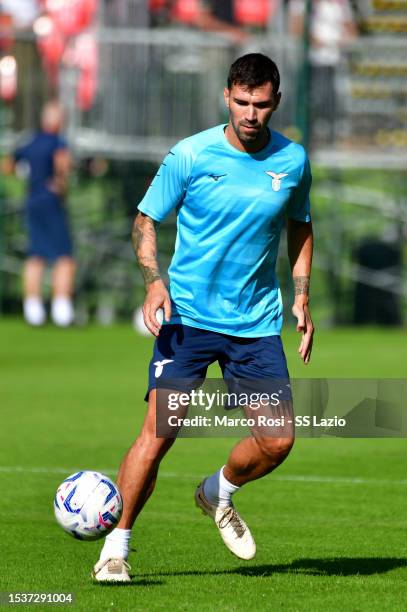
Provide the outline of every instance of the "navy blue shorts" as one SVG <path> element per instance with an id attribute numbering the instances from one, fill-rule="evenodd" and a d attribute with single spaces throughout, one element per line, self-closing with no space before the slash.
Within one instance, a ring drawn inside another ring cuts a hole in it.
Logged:
<path id="1" fill-rule="evenodd" d="M 230 389 L 244 391 L 254 385 L 256 391 L 262 390 L 269 391 L 269 384 L 272 379 L 279 387 L 283 385 L 285 390 L 283 399 L 291 400 L 288 369 L 280 335 L 255 338 L 238 337 L 179 324 L 165 324 L 155 342 L 153 354 L 149 367 L 149 386 L 145 397 L 147 401 L 150 390 L 160 388 L 187 392 L 203 383 L 209 365 L 218 361 L 224 379 Z M 263 387 L 259 389 L 260 381 L 263 381 Z"/>
<path id="2" fill-rule="evenodd" d="M 28 228 L 29 242 L 28 256 L 33 256 L 40 257 L 48 261 L 52 262 L 61 257 L 68 256 L 72 256 L 72 246 L 66 213 L 59 198 L 55 195 L 50 193 L 50 194 L 33 197 L 27 202 L 27 211 L 26 215 Z"/>

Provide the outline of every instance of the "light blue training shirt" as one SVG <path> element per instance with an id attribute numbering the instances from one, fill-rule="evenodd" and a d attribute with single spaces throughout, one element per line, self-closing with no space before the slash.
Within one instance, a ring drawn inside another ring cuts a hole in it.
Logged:
<path id="1" fill-rule="evenodd" d="M 271 130 L 268 146 L 256 153 L 247 153 L 238 150 L 229 143 L 224 133 L 225 125 L 220 125 L 180 141 L 169 151 L 138 208 L 142 212 L 159 223 L 175 208 L 177 215 L 177 233 L 174 255 L 169 269 L 172 322 L 240 337 L 260 337 L 280 334 L 282 323 L 282 299 L 275 271 L 280 236 L 285 216 L 303 222 L 311 221 L 309 196 L 311 177 L 309 162 L 302 146 L 291 141 L 279 133 Z"/>

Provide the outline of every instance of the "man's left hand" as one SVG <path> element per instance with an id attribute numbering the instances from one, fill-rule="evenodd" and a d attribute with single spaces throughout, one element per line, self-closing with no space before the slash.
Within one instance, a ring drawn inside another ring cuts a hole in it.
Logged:
<path id="1" fill-rule="evenodd" d="M 292 308 L 292 313 L 297 319 L 297 332 L 302 332 L 302 339 L 298 351 L 305 364 L 309 363 L 311 356 L 313 342 L 314 328 L 309 310 L 308 303 L 300 299 L 296 299 Z"/>

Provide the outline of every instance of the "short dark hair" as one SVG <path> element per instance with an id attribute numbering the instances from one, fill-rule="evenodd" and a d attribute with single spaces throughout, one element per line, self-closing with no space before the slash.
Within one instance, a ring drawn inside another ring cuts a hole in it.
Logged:
<path id="1" fill-rule="evenodd" d="M 233 85 L 236 84 L 244 86 L 250 89 L 258 87 L 268 82 L 272 82 L 274 94 L 278 93 L 280 84 L 280 76 L 278 68 L 274 61 L 262 54 L 258 53 L 250 53 L 238 58 L 231 66 L 228 75 L 227 84 L 229 91 Z"/>

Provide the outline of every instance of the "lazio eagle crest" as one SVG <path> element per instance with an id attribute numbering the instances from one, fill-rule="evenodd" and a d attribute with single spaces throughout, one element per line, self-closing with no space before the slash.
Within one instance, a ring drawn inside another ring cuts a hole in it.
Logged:
<path id="1" fill-rule="evenodd" d="M 266 174 L 272 177 L 272 187 L 273 191 L 279 191 L 281 187 L 281 179 L 289 175 L 286 173 L 282 173 L 278 174 L 271 171 L 266 171 Z"/>

